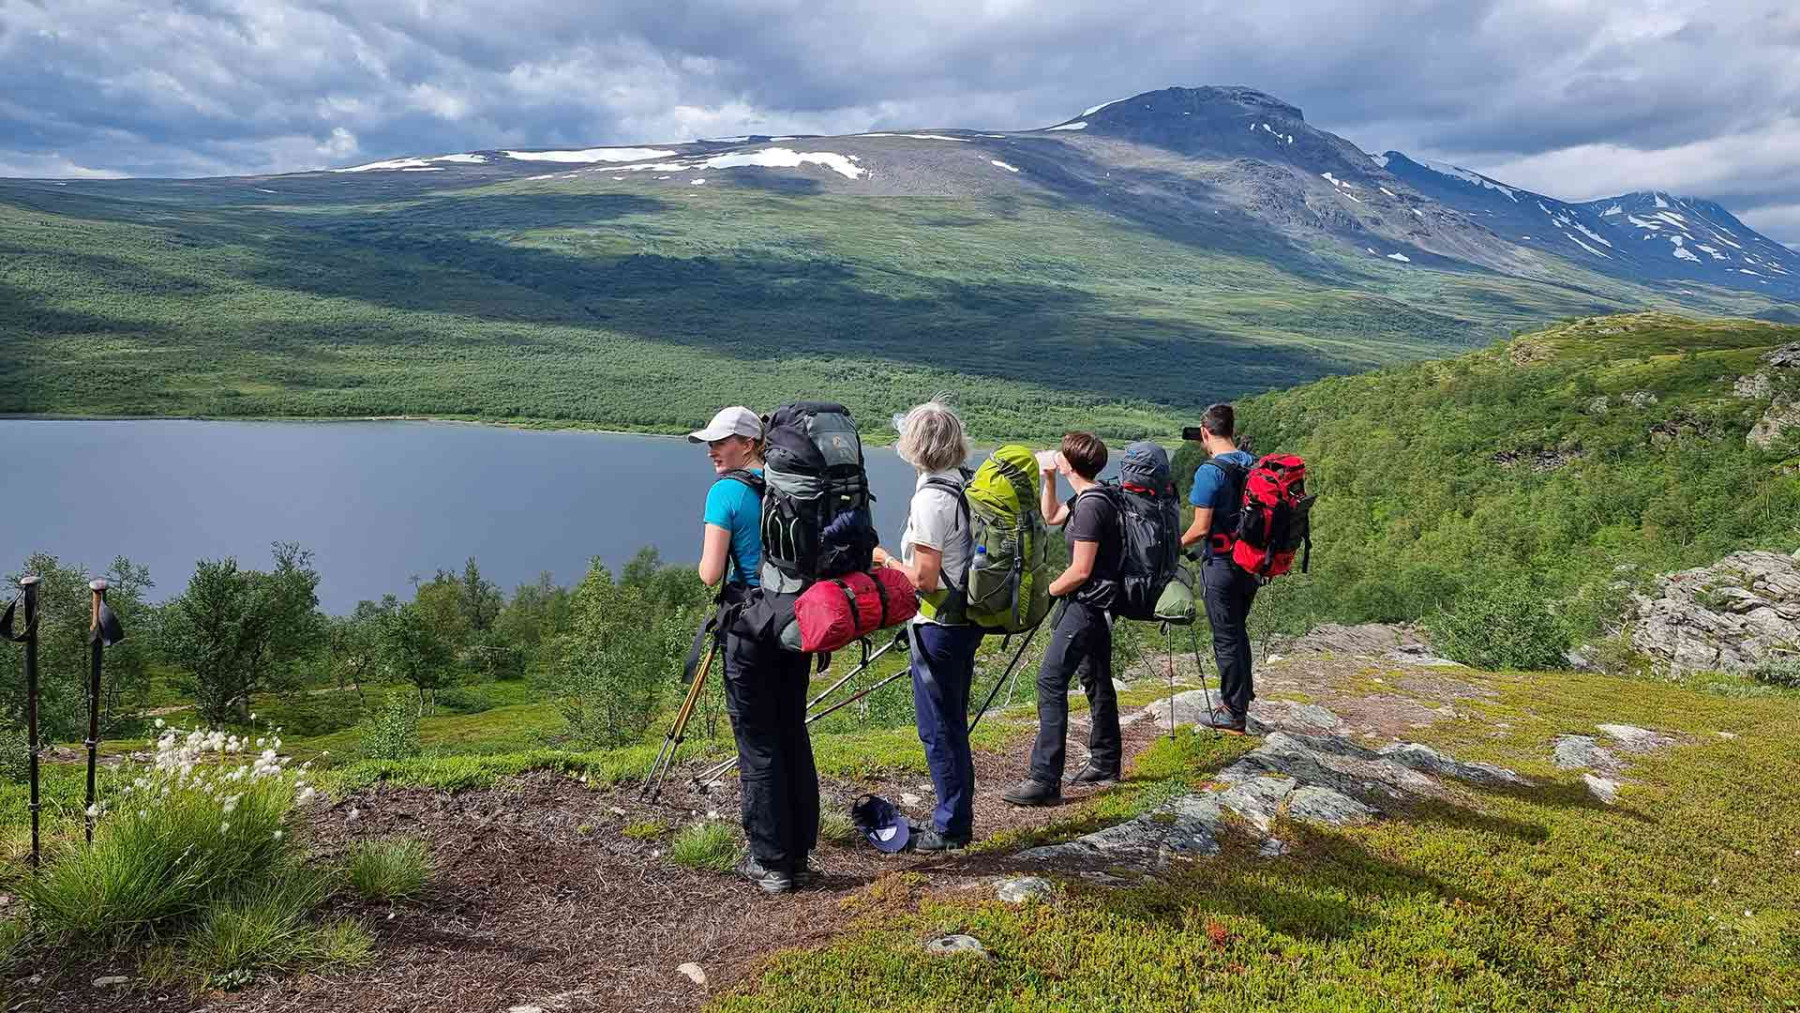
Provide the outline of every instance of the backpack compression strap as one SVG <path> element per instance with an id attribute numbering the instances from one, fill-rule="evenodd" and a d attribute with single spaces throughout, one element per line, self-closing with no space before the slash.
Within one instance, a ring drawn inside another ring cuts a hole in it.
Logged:
<path id="1" fill-rule="evenodd" d="M 722 480 L 727 479 L 737 481 L 747 486 L 760 498 L 765 494 L 766 483 L 763 477 L 747 469 L 732 469 L 720 476 Z"/>

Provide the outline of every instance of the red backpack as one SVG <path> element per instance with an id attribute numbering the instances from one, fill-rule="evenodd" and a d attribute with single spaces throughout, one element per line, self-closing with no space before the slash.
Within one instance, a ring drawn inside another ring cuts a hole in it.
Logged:
<path id="1" fill-rule="evenodd" d="M 1214 551 L 1222 554 L 1228 546 L 1231 559 L 1238 567 L 1265 580 L 1290 572 L 1296 553 L 1302 553 L 1301 570 L 1307 572 L 1310 561 L 1310 510 L 1316 498 L 1305 491 L 1306 463 L 1301 457 L 1284 454 L 1267 454 L 1246 470 L 1240 466 L 1223 467 L 1228 477 L 1241 480 L 1241 505 L 1237 526 L 1231 534 L 1222 539 L 1227 545 L 1215 544 Z"/>

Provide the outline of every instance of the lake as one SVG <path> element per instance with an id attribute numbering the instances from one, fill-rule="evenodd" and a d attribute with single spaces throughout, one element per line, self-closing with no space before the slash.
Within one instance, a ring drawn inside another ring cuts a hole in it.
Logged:
<path id="1" fill-rule="evenodd" d="M 83 421 L 0 419 L 0 446 L 7 448 L 0 483 L 0 571 L 12 572 L 35 550 L 100 572 L 119 554 L 149 567 L 159 601 L 184 589 L 197 559 L 233 556 L 245 567 L 266 568 L 273 541 L 295 541 L 314 553 L 321 605 L 334 614 L 386 593 L 410 595 L 410 577 L 428 578 L 439 568 L 459 570 L 470 555 L 506 592 L 548 570 L 561 585 L 578 582 L 593 556 L 616 568 L 647 544 L 673 564 L 697 561 L 704 495 L 714 477 L 703 449 L 678 438 L 421 422 L 226 422 L 171 420 Z M 888 448 L 870 447 L 866 455 L 884 544 L 897 548 L 915 473 Z"/>

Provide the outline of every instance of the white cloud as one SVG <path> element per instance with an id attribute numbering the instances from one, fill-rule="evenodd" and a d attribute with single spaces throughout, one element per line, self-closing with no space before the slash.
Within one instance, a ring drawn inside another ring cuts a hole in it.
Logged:
<path id="1" fill-rule="evenodd" d="M 91 167 L 78 164 L 53 151 L 43 155 L 26 154 L 0 157 L 0 176 L 26 178 L 105 179 L 112 178 L 124 178 L 126 174 L 115 170 Z"/>

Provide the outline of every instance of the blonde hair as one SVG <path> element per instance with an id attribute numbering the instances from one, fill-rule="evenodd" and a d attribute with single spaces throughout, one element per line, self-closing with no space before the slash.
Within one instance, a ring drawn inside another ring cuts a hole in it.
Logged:
<path id="1" fill-rule="evenodd" d="M 947 402 L 946 396 L 941 394 L 910 409 L 899 421 L 897 427 L 900 434 L 895 450 L 899 456 L 917 469 L 925 472 L 942 471 L 962 465 L 973 451 L 961 419 Z"/>

